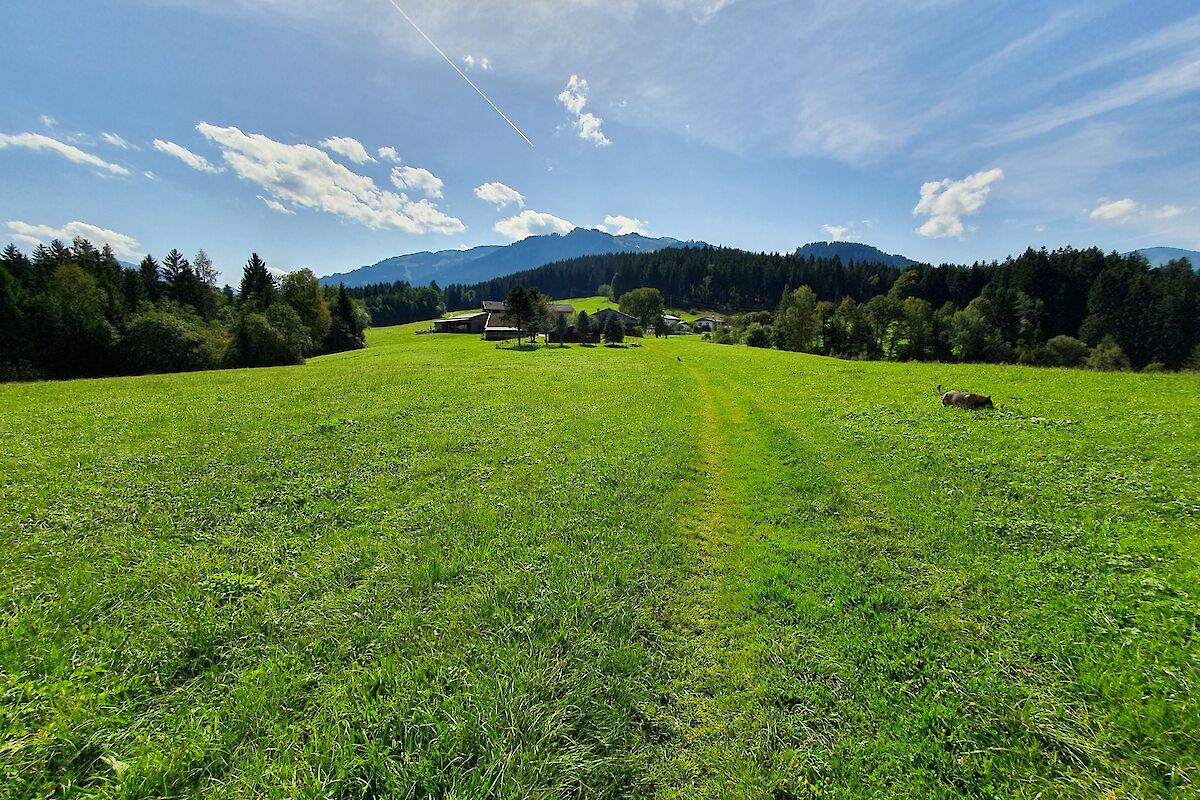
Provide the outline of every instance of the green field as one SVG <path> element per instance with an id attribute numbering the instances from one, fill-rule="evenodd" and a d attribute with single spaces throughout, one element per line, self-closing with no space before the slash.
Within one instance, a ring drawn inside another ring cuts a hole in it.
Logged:
<path id="1" fill-rule="evenodd" d="M 678 338 L 633 348 L 498 349 L 471 336 L 414 336 L 426 324 L 370 331 L 368 348 L 286 368 L 0 386 L 0 797 L 675 798 L 1189 798 L 1200 794 L 1200 377 L 1093 373 L 992 366 L 855 363 Z M 994 394 L 999 410 L 972 414 L 940 406 L 935 384 Z"/>
<path id="2" fill-rule="evenodd" d="M 618 308 L 619 304 L 606 297 L 597 295 L 592 297 L 570 299 L 562 301 L 573 305 L 575 312 L 584 311 L 591 315 L 604 308 Z M 666 309 L 668 313 L 674 314 L 689 323 L 711 312 L 676 309 Z M 445 317 L 456 316 L 466 312 L 460 311 L 446 312 Z M 418 328 L 430 326 L 423 326 L 417 325 Z"/>

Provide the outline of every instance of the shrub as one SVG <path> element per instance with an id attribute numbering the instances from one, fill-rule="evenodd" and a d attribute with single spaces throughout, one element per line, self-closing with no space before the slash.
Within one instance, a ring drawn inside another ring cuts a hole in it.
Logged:
<path id="1" fill-rule="evenodd" d="M 1088 349 L 1085 343 L 1073 337 L 1065 335 L 1060 335 L 1052 338 L 1045 345 L 1043 349 L 1046 364 L 1050 366 L 1067 367 L 1079 367 L 1087 357 Z"/>
<path id="2" fill-rule="evenodd" d="M 167 373 L 209 369 L 215 367 L 218 355 L 213 353 L 203 325 L 196 321 L 190 321 L 164 311 L 155 310 L 138 315 L 129 324 L 121 346 L 123 361 L 132 373 Z"/>
<path id="3" fill-rule="evenodd" d="M 771 334 L 769 329 L 761 323 L 755 322 L 747 327 L 744 340 L 746 345 L 751 347 L 764 348 L 770 347 L 771 341 Z"/>
<path id="4" fill-rule="evenodd" d="M 253 367 L 296 364 L 303 362 L 302 354 L 291 346 L 284 334 L 271 325 L 266 316 L 255 313 L 244 313 L 236 321 L 232 345 L 228 359 L 231 366 L 240 366 Z"/>
<path id="5" fill-rule="evenodd" d="M 1110 336 L 1106 336 L 1092 351 L 1086 362 L 1089 369 L 1100 371 L 1127 371 L 1131 368 L 1130 361 L 1118 343 Z"/>

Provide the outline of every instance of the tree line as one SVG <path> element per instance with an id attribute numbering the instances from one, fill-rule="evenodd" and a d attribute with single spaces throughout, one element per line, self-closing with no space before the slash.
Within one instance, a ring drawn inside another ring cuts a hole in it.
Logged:
<path id="1" fill-rule="evenodd" d="M 599 291 L 615 298 L 641 286 L 659 289 L 671 307 L 711 309 L 731 314 L 732 326 L 714 335 L 715 340 L 818 353 L 846 358 L 958 361 L 1169 370 L 1200 367 L 1200 277 L 1184 259 L 1156 269 L 1138 254 L 1105 253 L 1098 249 L 1029 250 L 1002 262 L 901 267 L 790 255 L 753 253 L 727 248 L 674 248 L 651 253 L 626 253 L 576 258 L 469 286 L 446 287 L 447 306 L 474 307 L 477 300 L 502 298 L 514 285 L 533 286 L 554 297 L 589 296 Z"/>
<path id="2" fill-rule="evenodd" d="M 37 246 L 29 257 L 12 244 L 0 252 L 0 380 L 58 379 L 301 363 L 308 356 L 364 347 L 369 315 L 343 288 L 323 288 L 309 269 L 293 272 L 278 281 L 257 253 L 247 261 L 238 290 L 217 287 L 217 270 L 203 249 L 190 260 L 174 249 L 159 261 L 148 254 L 135 269 L 122 265 L 108 245 L 99 249 L 79 237 L 69 247 L 60 241 Z"/>

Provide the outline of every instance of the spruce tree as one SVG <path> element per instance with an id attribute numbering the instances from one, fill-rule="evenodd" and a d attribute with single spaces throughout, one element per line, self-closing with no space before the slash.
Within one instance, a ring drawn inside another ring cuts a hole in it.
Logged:
<path id="1" fill-rule="evenodd" d="M 266 264 L 257 253 L 253 253 L 243 269 L 243 275 L 239 290 L 239 299 L 244 308 L 255 311 L 262 311 L 269 307 L 274 301 L 277 288 L 274 278 L 269 271 Z"/>
<path id="2" fill-rule="evenodd" d="M 151 254 L 147 254 L 140 264 L 138 270 L 147 297 L 153 302 L 157 302 L 160 295 L 160 268 L 158 263 Z"/>

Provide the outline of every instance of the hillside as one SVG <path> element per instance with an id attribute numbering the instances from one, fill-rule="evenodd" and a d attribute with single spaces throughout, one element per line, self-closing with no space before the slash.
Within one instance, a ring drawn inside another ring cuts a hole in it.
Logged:
<path id="1" fill-rule="evenodd" d="M 597 230 L 577 228 L 565 235 L 553 234 L 529 237 L 505 246 L 483 246 L 465 250 L 449 250 L 432 253 L 426 252 L 392 257 L 347 273 L 338 273 L 321 278 L 322 283 L 329 285 L 343 283 L 352 287 L 403 280 L 415 286 L 424 286 L 434 281 L 443 286 L 450 284 L 469 284 L 579 256 L 623 252 L 651 252 L 670 247 L 703 246 L 700 242 L 685 242 L 671 238 L 649 238 L 637 234 L 613 235 Z"/>
<path id="2" fill-rule="evenodd" d="M 903 268 L 918 263 L 901 255 L 889 254 L 870 245 L 860 243 L 839 241 L 837 242 L 816 242 L 807 244 L 795 250 L 797 256 L 831 260 L 836 257 L 844 263 L 855 262 L 874 263 Z"/>
<path id="3" fill-rule="evenodd" d="M 1200 775 L 1200 717 L 1191 708 L 1200 669 L 1195 635 L 1200 378 L 959 365 L 858 363 L 677 339 L 631 348 L 496 349 L 469 336 L 414 336 L 415 326 L 371 331 L 368 350 L 313 359 L 306 366 L 53 383 L 0 385 L 0 411 L 12 432 L 0 453 L 1 497 L 0 593 L 6 600 L 0 651 L 0 796 L 52 797 L 79 786 L 88 797 L 859 798 L 1007 797 L 1168 797 L 1167 777 Z M 1000 410 L 973 414 L 940 406 L 933 385 L 994 392 Z"/>
<path id="4" fill-rule="evenodd" d="M 1200 252 L 1172 247 L 1154 247 L 1146 248 L 1135 251 L 1144 257 L 1155 267 L 1160 267 L 1174 260 L 1187 258 L 1195 269 L 1200 270 Z"/>

